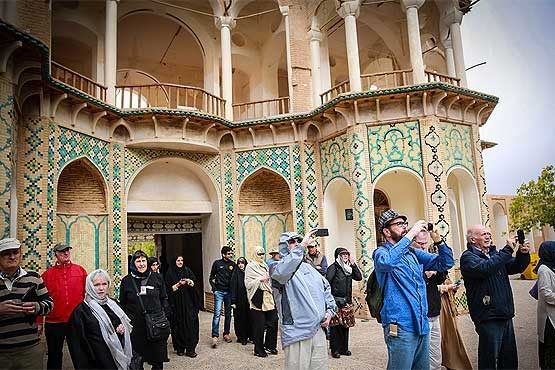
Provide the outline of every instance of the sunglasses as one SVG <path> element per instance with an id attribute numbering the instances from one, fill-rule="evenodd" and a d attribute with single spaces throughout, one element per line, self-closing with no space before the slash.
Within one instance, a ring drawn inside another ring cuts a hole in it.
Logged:
<path id="1" fill-rule="evenodd" d="M 302 242 L 302 238 L 291 238 L 293 239 L 289 239 L 288 242 L 290 244 L 296 242 L 296 243 L 300 243 Z"/>
<path id="2" fill-rule="evenodd" d="M 259 253 L 256 254 L 259 256 L 263 256 L 266 254 L 263 252 Z"/>

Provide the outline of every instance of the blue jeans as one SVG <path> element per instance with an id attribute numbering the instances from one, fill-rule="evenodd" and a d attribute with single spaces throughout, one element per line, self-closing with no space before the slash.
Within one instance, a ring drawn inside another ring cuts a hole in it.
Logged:
<path id="1" fill-rule="evenodd" d="M 215 291 L 214 294 L 214 314 L 212 324 L 212 337 L 219 337 L 219 326 L 222 308 L 222 304 L 224 304 L 225 313 L 224 330 L 223 334 L 224 336 L 230 333 L 231 319 L 231 296 L 229 292 Z"/>
<path id="2" fill-rule="evenodd" d="M 479 323 L 475 323 L 476 329 L 479 336 L 478 355 L 478 369 L 518 369 L 518 364 L 517 349 L 512 318 L 508 320 L 489 320 Z"/>
<path id="3" fill-rule="evenodd" d="M 430 366 L 429 351 L 429 334 L 420 335 L 405 331 L 400 328 L 397 329 L 398 336 L 389 336 L 389 325 L 384 326 L 384 337 L 388 352 L 388 359 L 387 370 L 405 370 L 409 369 L 418 370 L 429 370 Z"/>

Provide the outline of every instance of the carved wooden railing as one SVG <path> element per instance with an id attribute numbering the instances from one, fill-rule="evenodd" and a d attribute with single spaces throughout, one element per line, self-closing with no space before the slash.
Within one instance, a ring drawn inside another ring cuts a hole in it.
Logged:
<path id="1" fill-rule="evenodd" d="M 289 97 L 284 97 L 280 98 L 242 103 L 233 104 L 233 117 L 236 121 L 254 119 L 289 113 Z"/>
<path id="2" fill-rule="evenodd" d="M 107 88 L 85 76 L 78 73 L 53 61 L 51 63 L 51 76 L 56 80 L 70 86 L 87 94 L 99 100 L 104 101 L 106 100 L 106 92 Z"/>
<path id="3" fill-rule="evenodd" d="M 442 74 L 435 72 L 429 71 L 425 71 L 426 81 L 429 82 L 442 82 L 447 84 L 456 86 L 460 86 L 460 78 L 453 77 Z"/>
<path id="4" fill-rule="evenodd" d="M 347 81 L 342 82 L 334 86 L 330 89 L 320 94 L 321 102 L 323 105 L 339 95 L 350 91 L 350 83 L 347 79 Z"/>
<path id="5" fill-rule="evenodd" d="M 158 84 L 134 85 L 122 85 L 116 86 L 116 106 L 122 109 L 161 108 L 193 110 L 197 110 L 218 116 L 223 117 L 225 113 L 225 100 L 207 92 L 201 88 L 167 83 L 162 83 Z"/>

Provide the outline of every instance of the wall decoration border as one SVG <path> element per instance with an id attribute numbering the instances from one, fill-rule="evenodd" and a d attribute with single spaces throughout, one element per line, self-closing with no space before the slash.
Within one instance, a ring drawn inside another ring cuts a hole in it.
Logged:
<path id="1" fill-rule="evenodd" d="M 10 236 L 11 232 L 11 191 L 12 171 L 14 160 L 14 150 L 15 126 L 16 118 L 14 106 L 14 99 L 12 95 L 7 95 L 6 100 L 0 103 L 0 180 L 3 182 L 0 185 L 0 209 L 2 219 L 0 223 L 0 238 L 5 238 Z M 2 83 L 2 92 L 9 87 Z"/>
<path id="2" fill-rule="evenodd" d="M 261 214 L 249 214 L 239 215 L 239 220 L 241 232 L 241 248 L 242 256 L 244 256 L 248 259 L 251 257 L 247 255 L 245 227 L 249 222 L 256 222 L 260 225 L 261 231 L 261 240 L 259 245 L 268 253 L 268 246 L 266 242 L 266 228 L 269 221 L 276 219 L 282 226 L 282 232 L 287 232 L 287 223 L 290 218 L 293 222 L 293 212 L 287 212 L 285 213 Z M 275 247 L 275 243 L 271 247 Z M 237 253 L 236 249 L 235 253 Z"/>
<path id="3" fill-rule="evenodd" d="M 321 169 L 322 187 L 324 193 L 330 181 L 338 177 L 345 179 L 350 184 L 350 178 L 349 174 L 350 170 L 348 156 L 349 152 L 348 143 L 348 138 L 346 134 L 343 134 L 327 140 L 319 144 Z"/>
<path id="4" fill-rule="evenodd" d="M 446 168 L 445 172 L 448 173 L 451 168 L 457 165 L 459 165 L 465 168 L 473 175 L 475 174 L 473 160 L 473 154 L 472 135 L 471 128 L 468 126 L 446 122 L 441 122 L 439 128 L 441 132 L 442 142 L 444 146 L 444 164 Z"/>
<path id="5" fill-rule="evenodd" d="M 223 154 L 223 172 L 224 182 L 223 186 L 224 194 L 225 230 L 225 235 L 226 245 L 235 250 L 235 222 L 234 199 L 233 163 L 232 154 L 228 152 Z"/>
<path id="6" fill-rule="evenodd" d="M 116 297 L 119 297 L 119 288 L 125 268 L 122 263 L 122 257 L 124 244 L 123 237 L 125 236 L 124 229 L 124 216 L 125 212 L 124 205 L 124 159 L 125 155 L 123 145 L 115 143 L 113 143 L 111 148 L 112 158 L 112 175 L 111 179 L 112 195 L 112 248 L 113 259 L 112 263 L 115 292 Z"/>
<path id="7" fill-rule="evenodd" d="M 294 190 L 294 202 L 295 210 L 296 228 L 298 233 L 304 234 L 305 225 L 304 214 L 303 184 L 303 180 L 301 162 L 301 149 L 299 144 L 293 145 L 291 150 L 293 167 L 293 180 L 290 187 Z"/>
<path id="8" fill-rule="evenodd" d="M 289 146 L 276 146 L 267 148 L 242 151 L 235 152 L 235 161 L 237 177 L 236 182 L 236 188 L 237 190 L 242 181 L 258 169 L 265 167 L 275 171 L 282 175 L 290 185 L 291 181 L 290 166 L 290 150 Z"/>
<path id="9" fill-rule="evenodd" d="M 484 166 L 479 128 L 476 126 L 472 126 L 472 133 L 474 148 L 474 160 L 476 172 L 479 176 L 475 176 L 477 181 L 477 185 L 481 200 L 481 213 L 482 221 L 486 227 L 490 225 L 490 219 L 489 208 L 487 198 L 487 189 L 485 175 Z"/>
<path id="10" fill-rule="evenodd" d="M 198 233 L 202 232 L 202 219 L 198 218 L 192 219 L 170 219 L 166 218 L 140 219 L 134 218 L 132 219 L 128 219 L 127 226 L 127 230 L 128 234 L 153 234 L 176 233 Z"/>

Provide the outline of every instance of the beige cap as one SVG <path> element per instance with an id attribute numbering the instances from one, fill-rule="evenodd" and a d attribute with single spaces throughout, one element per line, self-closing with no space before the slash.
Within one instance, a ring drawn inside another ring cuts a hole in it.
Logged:
<path id="1" fill-rule="evenodd" d="M 6 238 L 1 240 L 0 241 L 0 252 L 11 249 L 17 249 L 21 247 L 21 245 L 20 241 L 14 238 Z"/>

